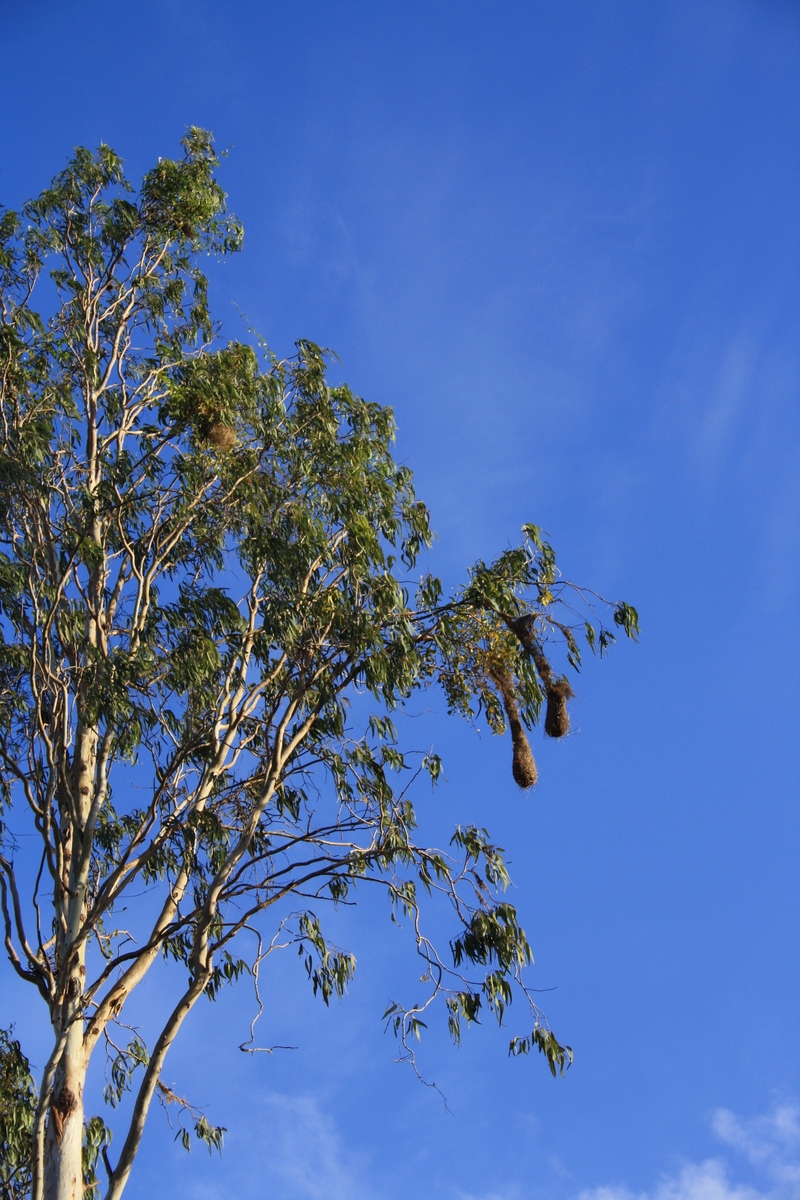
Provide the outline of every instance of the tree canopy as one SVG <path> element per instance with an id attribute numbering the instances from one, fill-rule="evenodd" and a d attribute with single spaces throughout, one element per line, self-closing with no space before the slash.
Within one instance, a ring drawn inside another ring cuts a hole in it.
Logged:
<path id="1" fill-rule="evenodd" d="M 17 213 L 0 210 L 0 506 L 0 759 L 3 814 L 0 878 L 6 949 L 13 967 L 45 1004 L 54 1037 L 31 1117 L 32 1197 L 54 1200 L 101 1194 L 95 1168 L 102 1157 L 107 1200 L 122 1195 L 155 1096 L 182 1109 L 184 1134 L 219 1146 L 223 1132 L 166 1087 L 161 1077 L 168 1050 L 193 1004 L 243 975 L 258 976 L 268 956 L 289 945 L 300 948 L 311 986 L 324 1002 L 345 991 L 355 959 L 328 938 L 324 912 L 369 887 L 383 890 L 407 920 L 429 990 L 416 1004 L 399 1000 L 384 1014 L 409 1061 L 430 1009 L 440 1004 L 454 1040 L 486 1010 L 502 1021 L 515 993 L 529 1006 L 528 1022 L 509 1044 L 512 1054 L 540 1050 L 554 1075 L 572 1061 L 534 1002 L 523 975 L 532 951 L 504 890 L 508 877 L 501 852 L 484 829 L 459 824 L 446 848 L 428 847 L 417 833 L 415 780 L 440 778 L 439 758 L 401 745 L 395 716 L 420 689 L 441 688 L 449 712 L 471 720 L 481 711 L 494 733 L 512 732 L 514 779 L 529 788 L 537 777 L 527 733 L 543 716 L 546 734 L 563 737 L 582 644 L 602 655 L 619 632 L 636 637 L 637 612 L 565 581 L 542 531 L 528 523 L 521 543 L 466 571 L 462 585 L 450 592 L 417 565 L 432 538 L 427 508 L 415 495 L 411 473 L 392 459 L 393 412 L 330 381 L 330 355 L 303 339 L 292 357 L 278 360 L 261 342 L 225 341 L 211 317 L 202 258 L 240 249 L 242 228 L 227 209 L 210 134 L 192 128 L 176 161 L 159 160 L 135 191 L 112 149 L 79 150 L 47 190 Z M 173 961 L 174 1006 L 162 1029 L 121 1037 L 124 1004 L 157 959 Z M 111 1127 L 84 1114 L 85 1073 L 100 1042 L 110 1063 L 105 1096 L 112 1108 L 132 1090 L 132 1115 L 109 1151 Z M 455 926 L 449 947 L 436 947 L 424 932 L 426 904 L 449 903 Z M 18 852 L 15 834 L 34 833 L 39 852 Z"/>

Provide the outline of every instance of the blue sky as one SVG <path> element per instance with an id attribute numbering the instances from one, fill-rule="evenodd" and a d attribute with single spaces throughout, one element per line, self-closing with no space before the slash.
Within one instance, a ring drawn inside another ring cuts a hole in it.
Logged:
<path id="1" fill-rule="evenodd" d="M 354 3 L 176 0 L 0 3 L 0 202 L 13 207 L 45 186 L 76 144 L 113 144 L 134 176 L 176 150 L 186 124 L 206 125 L 230 152 L 221 179 L 246 229 L 244 253 L 212 273 L 212 304 L 231 336 L 242 336 L 240 310 L 282 355 L 300 335 L 336 348 L 353 389 L 396 410 L 399 456 L 412 465 L 440 536 L 430 565 L 453 583 L 473 560 L 504 548 L 531 519 L 550 533 L 565 574 L 639 607 L 643 640 L 585 668 L 574 709 L 576 733 L 563 744 L 537 744 L 541 781 L 533 795 L 518 794 L 508 772 L 509 745 L 449 725 L 432 697 L 424 734 L 442 752 L 448 783 L 423 809 L 433 833 L 463 819 L 487 825 L 510 854 L 517 903 L 533 944 L 544 1009 L 577 1058 L 566 1080 L 552 1081 L 540 1062 L 506 1060 L 506 1039 L 486 1026 L 456 1052 L 433 1030 L 423 1049 L 423 1068 L 445 1091 L 451 1111 L 396 1064 L 379 1020 L 388 994 L 414 985 L 413 955 L 380 906 L 345 917 L 337 937 L 355 950 L 360 966 L 348 999 L 326 1012 L 310 999 L 294 963 L 281 964 L 265 986 L 264 1042 L 298 1045 L 297 1051 L 242 1056 L 253 1001 L 245 988 L 198 1012 L 166 1075 L 230 1130 L 222 1159 L 182 1154 L 156 1112 L 128 1195 L 381 1200 L 424 1194 L 434 1200 L 747 1200 L 800 1196 L 800 786 L 797 608 L 800 590 L 800 10 L 797 0 Z M 0 1025 L 14 1018 L 35 1062 L 45 1044 L 41 1015 L 3 968 Z M 142 1001 L 141 1020 L 164 996 L 158 979 Z"/>

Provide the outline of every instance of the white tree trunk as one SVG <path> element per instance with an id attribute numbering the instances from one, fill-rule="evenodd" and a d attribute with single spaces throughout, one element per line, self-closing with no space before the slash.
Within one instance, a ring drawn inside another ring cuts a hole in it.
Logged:
<path id="1" fill-rule="evenodd" d="M 82 1200 L 83 1192 L 82 1165 L 83 1097 L 85 1070 L 83 1043 L 83 1023 L 79 1018 L 72 1026 L 68 1035 L 64 1054 L 55 1075 L 52 1099 L 45 1138 L 44 1165 L 44 1200 Z"/>
<path id="2" fill-rule="evenodd" d="M 83 1200 L 82 1150 L 84 1105 L 83 1094 L 87 1063 L 84 1035 L 82 996 L 85 984 L 85 943 L 78 940 L 86 913 L 85 904 L 89 865 L 88 848 L 92 832 L 86 833 L 87 821 L 98 790 L 104 794 L 104 786 L 95 780 L 97 733 L 95 728 L 79 726 L 74 762 L 72 791 L 80 817 L 79 834 L 71 829 L 71 813 L 63 824 L 70 839 L 65 857 L 68 873 L 65 931 L 63 937 L 63 952 L 70 972 L 65 992 L 56 1008 L 54 1024 L 57 1037 L 67 1028 L 66 1043 L 54 1077 L 45 1136 L 42 1200 Z M 89 622 L 88 641 L 96 645 L 96 630 Z M 69 805 L 61 806 L 69 814 Z"/>

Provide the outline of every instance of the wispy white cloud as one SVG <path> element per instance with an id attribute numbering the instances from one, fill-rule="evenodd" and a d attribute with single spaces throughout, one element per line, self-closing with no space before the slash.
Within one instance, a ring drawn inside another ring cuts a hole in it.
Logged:
<path id="1" fill-rule="evenodd" d="M 745 329 L 730 340 L 724 351 L 708 401 L 700 415 L 696 430 L 695 453 L 697 464 L 704 472 L 715 473 L 728 453 L 731 442 L 753 396 L 760 346 L 751 329 Z"/>
<path id="2" fill-rule="evenodd" d="M 265 1128 L 270 1174 L 279 1179 L 283 1185 L 282 1197 L 293 1200 L 379 1200 L 379 1196 L 369 1185 L 366 1178 L 366 1164 L 362 1158 L 345 1147 L 333 1119 L 325 1113 L 313 1097 L 272 1094 L 266 1098 Z"/>
<path id="3" fill-rule="evenodd" d="M 725 1164 L 713 1159 L 699 1164 L 689 1164 L 683 1167 L 676 1177 L 662 1179 L 654 1190 L 646 1193 L 633 1193 L 625 1188 L 605 1187 L 581 1192 L 578 1200 L 764 1200 L 764 1194 L 746 1186 L 738 1186 L 730 1181 Z"/>
<path id="4" fill-rule="evenodd" d="M 712 1117 L 711 1126 L 718 1138 L 743 1156 L 765 1178 L 758 1186 L 737 1182 L 729 1164 L 721 1158 L 712 1158 L 700 1163 L 685 1163 L 675 1175 L 663 1177 L 650 1191 L 635 1193 L 623 1186 L 600 1187 L 582 1191 L 577 1200 L 800 1200 L 800 1108 L 795 1104 L 785 1103 L 776 1107 L 772 1113 L 744 1120 L 726 1109 L 720 1109 Z"/>
<path id="5" fill-rule="evenodd" d="M 718 1138 L 745 1155 L 752 1165 L 763 1170 L 772 1181 L 795 1189 L 800 1196 L 800 1106 L 793 1103 L 785 1103 L 776 1107 L 772 1113 L 745 1120 L 741 1119 L 727 1109 L 720 1109 L 714 1115 L 712 1126 Z"/>

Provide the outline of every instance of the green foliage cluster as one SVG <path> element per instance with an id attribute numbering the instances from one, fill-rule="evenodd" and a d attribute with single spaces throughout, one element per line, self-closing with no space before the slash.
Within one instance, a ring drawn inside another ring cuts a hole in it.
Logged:
<path id="1" fill-rule="evenodd" d="M 29 1194 L 31 1179 L 31 1156 L 37 1095 L 28 1060 L 23 1053 L 19 1042 L 12 1037 L 13 1030 L 0 1030 L 0 1197 L 4 1200 L 21 1200 Z"/>
<path id="2" fill-rule="evenodd" d="M 2 803 L 27 814 L 52 896 L 52 912 L 43 920 L 40 897 L 23 901 L 10 839 L 1 847 L 0 874 L 7 944 L 14 969 L 38 989 L 54 1025 L 54 1056 L 44 1074 L 34 1136 L 34 1196 L 41 1194 L 46 1116 L 62 1085 L 76 1028 L 85 1062 L 101 1039 L 109 1050 L 109 1104 L 134 1091 L 133 1115 L 106 1193 L 114 1200 L 125 1185 L 152 1098 L 177 1106 L 208 1146 L 220 1146 L 223 1132 L 166 1087 L 161 1076 L 167 1050 L 193 1004 L 247 973 L 258 987 L 260 965 L 278 948 L 296 945 L 315 993 L 326 1002 L 345 991 L 356 961 L 328 940 L 320 913 L 369 884 L 382 888 L 409 923 L 429 991 L 416 1004 L 391 1003 L 385 1015 L 410 1062 L 429 1006 L 441 1001 L 454 1040 L 487 1009 L 501 1022 L 516 991 L 530 1005 L 534 1033 L 511 1042 L 512 1054 L 539 1048 L 555 1075 L 572 1057 L 551 1033 L 522 977 L 532 951 L 504 890 L 509 881 L 501 852 L 484 830 L 459 826 L 446 853 L 418 836 L 412 784 L 422 771 L 435 784 L 442 774 L 438 756 L 401 748 L 393 715 L 423 688 L 440 687 L 451 712 L 505 731 L 497 671 L 511 682 L 524 723 L 534 726 L 555 679 L 549 658 L 560 653 L 578 671 L 581 640 L 602 655 L 618 631 L 636 637 L 637 613 L 562 580 L 552 549 L 534 524 L 492 563 L 478 562 L 450 595 L 416 564 L 432 538 L 427 508 L 415 495 L 410 471 L 393 460 L 394 414 L 330 379 L 330 354 L 302 339 L 289 359 L 278 360 L 262 346 L 221 340 L 210 316 L 201 256 L 237 250 L 242 229 L 226 208 L 210 135 L 194 128 L 186 135 L 183 159 L 159 162 L 135 193 L 112 150 L 82 151 L 22 215 L 0 212 L 0 490 L 3 524 L 0 558 L 0 783 Z M 129 995 L 159 956 L 179 964 L 175 1008 L 162 1030 L 118 1048 L 111 1037 Z M 448 903 L 458 930 L 441 956 L 422 930 L 423 904 Z M 33 307 L 34 287 L 47 263 L 58 299 L 47 319 Z M 87 1171 L 108 1153 L 109 1131 L 101 1124 L 86 1128 Z"/>

